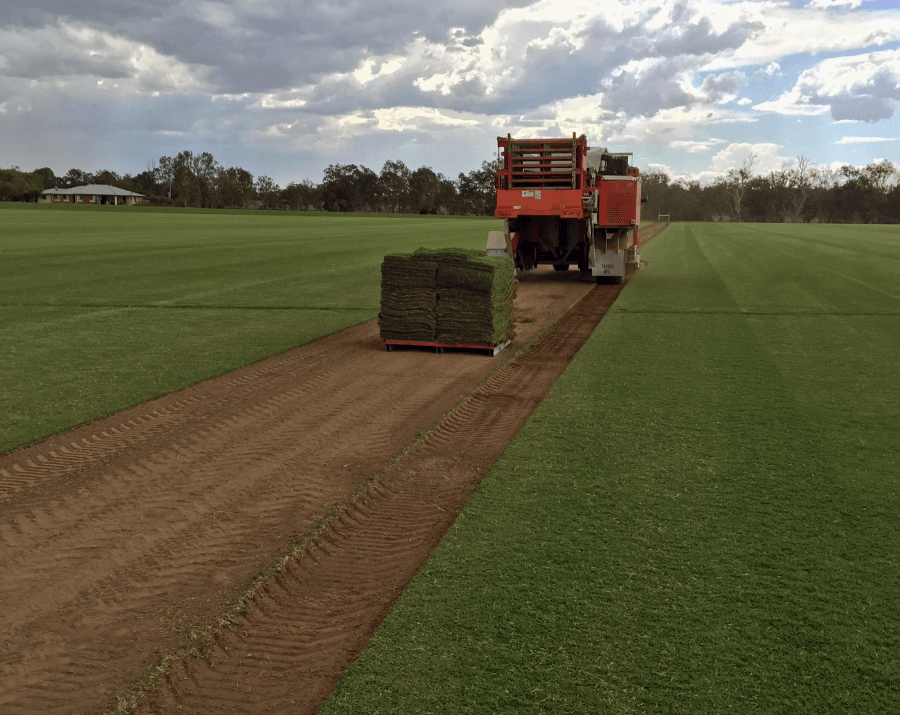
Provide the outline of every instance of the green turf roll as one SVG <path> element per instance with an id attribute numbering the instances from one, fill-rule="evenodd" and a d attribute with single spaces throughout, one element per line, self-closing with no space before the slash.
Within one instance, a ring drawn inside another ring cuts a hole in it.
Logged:
<path id="1" fill-rule="evenodd" d="M 381 311 L 379 315 L 379 325 L 382 339 L 433 341 L 437 322 L 437 303 L 436 282 L 437 262 L 428 256 L 419 256 L 412 254 L 393 254 L 385 257 L 382 264 L 382 280 Z"/>
<path id="2" fill-rule="evenodd" d="M 419 248 L 412 254 L 397 254 L 386 256 L 382 265 L 382 292 L 379 324 L 382 339 L 432 341 L 447 344 L 474 344 L 494 346 L 514 337 L 516 282 L 512 263 L 509 259 L 487 257 L 486 252 L 457 248 L 431 249 Z"/>

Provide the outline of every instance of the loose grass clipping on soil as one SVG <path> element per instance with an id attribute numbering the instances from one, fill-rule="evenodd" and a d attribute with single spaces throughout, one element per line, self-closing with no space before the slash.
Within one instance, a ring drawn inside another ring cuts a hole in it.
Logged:
<path id="1" fill-rule="evenodd" d="M 484 251 L 455 248 L 434 249 L 420 248 L 413 253 L 387 255 L 382 264 L 382 288 L 379 324 L 382 339 L 388 339 L 446 343 L 496 345 L 514 337 L 516 282 L 512 263 L 509 259 L 488 257 Z"/>

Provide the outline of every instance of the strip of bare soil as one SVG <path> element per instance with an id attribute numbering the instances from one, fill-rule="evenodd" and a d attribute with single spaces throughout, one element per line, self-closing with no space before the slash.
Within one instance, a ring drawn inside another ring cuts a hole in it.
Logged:
<path id="1" fill-rule="evenodd" d="M 208 660 L 182 660 L 168 676 L 166 687 L 151 695 L 138 712 L 145 713 L 175 712 L 178 706 L 189 712 L 273 712 L 314 713 L 331 692 L 347 665 L 356 658 L 403 589 L 441 539 L 474 488 L 571 360 L 620 291 L 622 286 L 597 286 L 548 332 L 475 391 L 419 445 L 380 475 L 376 488 L 357 499 L 316 546 L 287 565 L 239 622 L 203 645 Z"/>
<path id="2" fill-rule="evenodd" d="M 168 712 L 178 707 L 199 712 L 281 710 L 314 713 L 450 524 L 470 493 L 598 322 L 621 288 L 599 285 L 534 345 L 522 347 L 586 291 L 578 276 L 536 272 L 522 280 L 517 304 L 524 321 L 512 346 L 493 359 L 465 353 L 384 352 L 373 321 L 239 371 L 0 457 L 0 698 L 2 713 L 96 713 L 181 641 L 185 633 L 221 613 L 249 578 L 363 484 L 371 484 L 313 548 L 288 563 L 260 594 L 243 619 L 205 643 L 212 661 L 180 661 L 172 670 L 164 687 L 141 703 L 144 712 Z M 493 373 L 422 441 L 415 438 Z M 392 458 L 413 442 L 417 447 L 397 459 Z"/>

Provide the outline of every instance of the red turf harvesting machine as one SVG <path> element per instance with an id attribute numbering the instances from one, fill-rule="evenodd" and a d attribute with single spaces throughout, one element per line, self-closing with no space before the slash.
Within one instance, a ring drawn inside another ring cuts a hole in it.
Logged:
<path id="1" fill-rule="evenodd" d="M 628 268 L 640 268 L 640 257 L 637 252 L 642 196 L 638 169 L 629 165 L 630 154 L 609 152 L 605 149 L 590 150 L 585 135 L 578 137 L 573 133 L 571 139 L 519 139 L 498 137 L 498 157 L 496 217 L 505 219 L 506 230 L 490 232 L 487 247 L 488 255 L 514 257 L 517 270 L 530 270 L 541 264 L 552 264 L 556 271 L 565 271 L 575 264 L 583 272 L 590 272 L 598 282 L 621 282 Z"/>

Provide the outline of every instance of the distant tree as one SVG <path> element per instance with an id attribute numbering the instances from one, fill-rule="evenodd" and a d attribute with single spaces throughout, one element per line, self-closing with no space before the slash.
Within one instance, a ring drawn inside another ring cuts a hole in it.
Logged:
<path id="1" fill-rule="evenodd" d="M 496 206 L 496 191 L 495 182 L 496 170 L 494 161 L 483 161 L 480 169 L 471 171 L 467 174 L 460 173 L 457 182 L 457 188 L 463 209 L 463 213 L 481 215 L 492 214 Z"/>
<path id="2" fill-rule="evenodd" d="M 57 188 L 57 180 L 52 169 L 47 167 L 36 169 L 33 173 L 40 178 L 42 183 L 43 189 Z"/>
<path id="3" fill-rule="evenodd" d="M 197 207 L 210 207 L 216 202 L 215 190 L 211 190 L 210 182 L 215 181 L 216 175 L 216 163 L 210 154 L 206 153 L 195 156 L 191 151 L 185 150 L 176 155 L 172 161 L 173 172 L 170 197 L 175 198 L 177 205 Z M 161 158 L 160 167 L 164 163 Z"/>
<path id="4" fill-rule="evenodd" d="M 671 191 L 669 175 L 664 172 L 656 171 L 641 173 L 642 195 L 647 197 L 647 201 L 641 205 L 641 212 L 642 220 L 657 220 L 660 214 L 671 214 L 672 210 L 670 195 Z"/>
<path id="5" fill-rule="evenodd" d="M 369 168 L 352 164 L 345 165 L 335 164 L 326 168 L 323 183 L 320 188 L 325 205 L 330 206 L 336 202 L 342 211 L 352 211 L 356 212 L 375 211 L 380 207 L 380 183 L 379 176 Z"/>
<path id="6" fill-rule="evenodd" d="M 374 173 L 367 169 L 362 170 L 354 164 L 332 164 L 325 169 L 323 182 L 320 187 L 323 203 L 333 212 L 335 203 L 340 211 L 347 211 L 360 210 L 363 203 L 363 194 L 369 190 L 368 184 L 370 180 L 369 173 L 374 177 Z"/>
<path id="7" fill-rule="evenodd" d="M 408 209 L 410 181 L 411 172 L 402 161 L 392 161 L 388 160 L 384 165 L 379 176 L 379 193 L 382 204 L 389 213 L 396 213 L 404 209 Z"/>
<path id="8" fill-rule="evenodd" d="M 835 195 L 838 190 L 839 184 L 838 178 L 839 173 L 829 167 L 820 167 L 816 172 L 813 178 L 813 182 L 808 200 L 807 214 L 810 216 L 810 220 L 818 223 L 833 222 L 838 214 L 838 208 L 835 201 Z"/>
<path id="9" fill-rule="evenodd" d="M 222 168 L 209 152 L 204 152 L 193 158 L 193 170 L 200 182 L 202 201 L 202 207 L 216 207 L 220 206 L 219 186 L 218 179 Z"/>
<path id="10" fill-rule="evenodd" d="M 896 170 L 891 162 L 884 161 L 870 164 L 861 170 L 861 176 L 867 191 L 865 206 L 865 216 L 867 221 L 871 223 L 878 223 L 882 222 L 888 209 L 888 195 L 892 187 L 892 183 L 896 176 Z"/>
<path id="11" fill-rule="evenodd" d="M 281 201 L 289 208 L 295 210 L 306 210 L 311 206 L 319 203 L 318 198 L 318 188 L 310 180 L 304 179 L 301 183 L 290 182 L 281 192 Z"/>
<path id="12" fill-rule="evenodd" d="M 816 176 L 816 171 L 807 157 L 799 156 L 795 167 L 789 170 L 782 169 L 785 177 L 786 196 L 783 205 L 783 211 L 784 221 L 793 223 L 804 222 L 804 213 Z"/>
<path id="13" fill-rule="evenodd" d="M 20 172 L 14 169 L 0 171 L 0 199 L 7 201 L 23 201 L 28 191 L 28 182 L 22 177 Z"/>
<path id="14" fill-rule="evenodd" d="M 253 175 L 249 172 L 239 167 L 233 167 L 220 170 L 217 178 L 222 204 L 227 208 L 245 208 L 255 195 Z"/>
<path id="15" fill-rule="evenodd" d="M 876 206 L 875 187 L 871 179 L 871 173 L 862 168 L 845 165 L 840 170 L 839 188 L 836 192 L 841 214 L 844 220 L 849 220 L 853 223 L 861 223 L 868 217 L 877 214 Z"/>
<path id="16" fill-rule="evenodd" d="M 79 169 L 74 168 L 69 170 L 59 182 L 59 188 L 70 188 L 88 185 L 94 182 L 94 178 L 91 174 Z"/>
<path id="17" fill-rule="evenodd" d="M 746 186 L 746 190 L 742 203 L 742 214 L 743 220 L 754 221 L 782 221 L 782 207 L 786 194 L 786 189 L 781 185 L 782 172 L 773 172 L 766 176 L 756 175 L 751 177 Z M 723 201 L 728 206 L 733 205 L 730 196 Z M 733 220 L 730 207 L 726 212 Z"/>
<path id="18" fill-rule="evenodd" d="M 456 183 L 446 177 L 442 174 L 438 174 L 439 183 L 435 200 L 438 212 L 448 214 L 455 214 L 460 212 L 460 201 Z"/>
<path id="19" fill-rule="evenodd" d="M 739 221 L 743 220 L 742 207 L 743 199 L 749 183 L 753 175 L 753 168 L 757 161 L 758 157 L 756 153 L 751 151 L 743 162 L 740 169 L 731 168 L 726 174 L 723 184 L 727 191 L 732 203 L 732 220 Z"/>
<path id="20" fill-rule="evenodd" d="M 379 194 L 380 180 L 379 175 L 367 167 L 363 166 L 359 166 L 354 175 L 354 179 L 355 189 L 352 195 L 352 210 L 364 212 L 376 212 L 379 206 Z"/>
<path id="21" fill-rule="evenodd" d="M 118 174 L 109 170 L 99 170 L 93 176 L 93 183 L 119 187 L 122 179 Z"/>
<path id="22" fill-rule="evenodd" d="M 131 179 L 133 185 L 131 190 L 148 196 L 158 194 L 162 192 L 163 188 L 158 185 L 156 181 L 155 167 L 153 170 L 149 169 L 138 174 Z"/>
<path id="23" fill-rule="evenodd" d="M 259 198 L 262 202 L 265 209 L 270 208 L 270 203 L 275 196 L 280 190 L 277 184 L 269 177 L 264 175 L 258 177 L 255 186 L 256 191 Z"/>
<path id="24" fill-rule="evenodd" d="M 42 178 L 35 173 L 26 173 L 15 167 L 7 170 L 0 170 L 0 199 L 8 201 L 36 201 L 43 190 Z"/>
<path id="25" fill-rule="evenodd" d="M 200 207 L 202 198 L 201 188 L 199 179 L 186 162 L 180 162 L 175 165 L 174 176 L 172 184 L 172 193 L 174 194 L 177 204 L 186 207 Z"/>
<path id="26" fill-rule="evenodd" d="M 900 223 L 900 184 L 895 183 L 890 187 L 885 196 L 886 217 L 886 221 L 892 223 Z"/>
<path id="27" fill-rule="evenodd" d="M 440 188 L 441 177 L 430 168 L 423 166 L 411 173 L 409 183 L 410 204 L 412 212 L 423 214 L 432 214 L 437 213 L 438 199 Z"/>
<path id="28" fill-rule="evenodd" d="M 169 199 L 172 199 L 172 187 L 175 177 L 175 160 L 170 157 L 164 156 L 159 159 L 158 166 L 155 171 L 155 177 L 156 183 L 160 185 L 164 188 Z"/>

